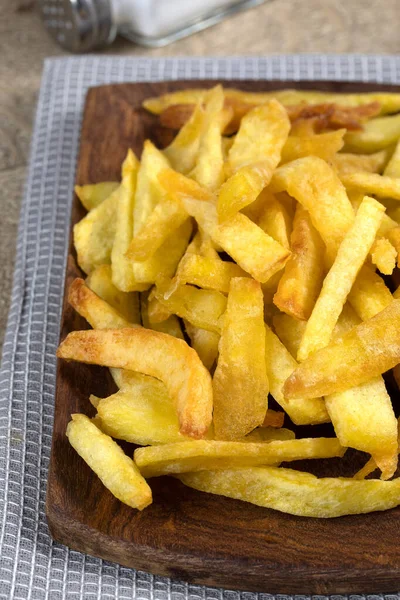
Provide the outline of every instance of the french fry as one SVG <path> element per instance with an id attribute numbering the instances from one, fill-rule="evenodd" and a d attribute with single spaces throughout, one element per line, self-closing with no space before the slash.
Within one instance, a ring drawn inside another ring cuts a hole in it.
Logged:
<path id="1" fill-rule="evenodd" d="M 217 207 L 219 222 L 223 222 L 232 217 L 240 210 L 254 201 L 260 193 L 268 184 L 276 167 L 279 163 L 281 158 L 281 152 L 289 133 L 290 125 L 285 109 L 274 99 L 265 104 L 253 109 L 243 118 L 238 132 L 229 153 L 228 166 L 232 173 L 230 177 L 222 186 L 219 192 Z"/>
<path id="2" fill-rule="evenodd" d="M 111 438 L 103 433 L 85 415 L 74 414 L 67 428 L 67 436 L 72 446 L 98 476 L 111 493 L 122 502 L 141 511 L 152 502 L 152 493 L 150 488 L 134 463 Z"/>
<path id="3" fill-rule="evenodd" d="M 229 289 L 229 285 L 232 277 L 244 277 L 248 276 L 239 266 L 232 262 L 223 261 L 219 258 L 208 258 L 194 254 L 189 254 L 183 257 L 178 267 L 176 278 L 178 284 L 182 285 L 188 283 L 205 289 L 216 290 L 223 293 L 228 293 Z"/>
<path id="4" fill-rule="evenodd" d="M 77 261 L 82 270 L 88 274 L 101 264 L 111 264 L 111 254 L 115 236 L 116 224 L 116 211 L 119 203 L 119 199 L 121 191 L 121 185 L 114 192 L 76 224 L 73 229 L 74 244 L 77 254 Z"/>
<path id="5" fill-rule="evenodd" d="M 392 477 L 397 467 L 397 424 L 390 398 L 388 394 L 382 377 L 374 377 L 367 382 L 343 391 L 325 396 L 325 403 L 335 429 L 336 434 L 341 444 L 372 454 L 376 463 L 382 471 L 385 479 Z"/>
<path id="6" fill-rule="evenodd" d="M 292 162 L 277 169 L 272 178 L 270 189 L 274 192 L 286 191 L 308 210 L 313 224 L 321 236 L 326 245 L 329 263 L 333 261 L 341 241 L 354 220 L 354 212 L 343 185 L 331 167 L 324 161 L 318 158 L 309 156 Z"/>
<path id="7" fill-rule="evenodd" d="M 80 201 L 84 207 L 88 212 L 98 206 L 114 192 L 120 185 L 118 182 L 101 182 L 101 183 L 85 185 L 81 186 L 77 185 L 73 188 Z"/>
<path id="8" fill-rule="evenodd" d="M 390 156 L 389 151 L 385 149 L 375 153 L 367 155 L 347 153 L 338 153 L 329 160 L 339 174 L 339 176 L 346 175 L 356 172 L 360 172 L 381 173 L 383 170 Z"/>
<path id="9" fill-rule="evenodd" d="M 115 330 L 76 331 L 69 334 L 61 344 L 57 352 L 59 358 L 142 372 L 164 381 L 168 391 L 175 403 L 179 420 L 181 433 L 197 438 L 204 437 L 211 423 L 213 401 L 210 375 L 201 362 L 196 352 L 183 341 L 166 334 L 141 328 Z"/>
<path id="10" fill-rule="evenodd" d="M 348 132 L 345 137 L 345 151 L 350 152 L 370 154 L 384 149 L 397 142 L 400 136 L 400 115 L 375 118 L 365 123 L 362 131 Z"/>
<path id="11" fill-rule="evenodd" d="M 85 281 L 86 284 L 91 290 L 115 309 L 128 321 L 132 323 L 140 324 L 140 318 L 139 297 L 136 292 L 128 293 L 123 292 L 116 288 L 112 281 L 112 273 L 110 265 L 100 265 L 92 271 Z"/>
<path id="12" fill-rule="evenodd" d="M 351 107 L 363 106 L 375 102 L 380 103 L 380 115 L 394 113 L 400 111 L 400 94 L 394 93 L 373 93 L 353 94 L 331 93 L 312 90 L 301 90 L 287 89 L 268 92 L 251 92 L 230 88 L 224 90 L 225 97 L 228 101 L 256 106 L 264 103 L 274 97 L 286 106 L 296 105 L 302 103 L 312 104 L 329 103 L 335 103 L 340 106 Z M 205 88 L 192 88 L 169 93 L 156 97 L 146 99 L 143 103 L 143 107 L 154 114 L 159 114 L 169 106 L 177 104 L 195 104 L 202 102 L 207 92 Z"/>
<path id="13" fill-rule="evenodd" d="M 211 370 L 218 356 L 218 348 L 220 337 L 220 335 L 214 332 L 194 326 L 193 324 L 186 320 L 185 321 L 185 329 L 190 339 L 192 348 L 196 351 L 204 365 L 209 370 Z"/>
<path id="14" fill-rule="evenodd" d="M 371 457 L 363 467 L 355 474 L 353 478 L 357 480 L 363 480 L 369 475 L 375 471 L 378 468 L 374 459 Z"/>
<path id="15" fill-rule="evenodd" d="M 76 278 L 71 285 L 68 292 L 68 302 L 78 313 L 86 319 L 93 328 L 98 329 L 119 328 L 134 327 L 135 325 L 130 323 L 116 310 L 91 290 L 82 279 Z"/>
<path id="16" fill-rule="evenodd" d="M 395 178 L 374 173 L 358 172 L 357 172 L 346 175 L 341 175 L 341 179 L 346 188 L 360 190 L 364 193 L 369 194 L 374 194 L 378 196 L 386 197 L 386 196 L 396 200 L 400 200 L 400 180 Z"/>
<path id="17" fill-rule="evenodd" d="M 204 107 L 205 116 L 204 123 L 194 167 L 190 172 L 190 176 L 202 186 L 212 191 L 217 191 L 224 181 L 224 160 L 222 144 L 222 132 L 233 116 L 233 111 L 230 109 L 224 109 L 224 93 L 221 85 L 218 85 L 206 95 Z"/>
<path id="18" fill-rule="evenodd" d="M 170 474 L 193 472 L 207 470 L 240 468 L 263 465 L 275 465 L 281 462 L 286 462 L 296 460 L 343 456 L 345 450 L 335 438 L 303 438 L 305 439 L 282 441 L 272 441 L 267 444 L 263 443 L 249 443 L 226 441 L 210 441 L 202 440 L 170 444 L 159 446 L 135 449 L 134 460 L 144 478 L 148 478 Z"/>
<path id="19" fill-rule="evenodd" d="M 164 149 L 163 153 L 173 167 L 175 169 L 182 173 L 187 174 L 194 168 L 196 159 L 200 145 L 201 136 L 204 126 L 205 116 L 205 112 L 201 104 L 197 103 L 191 116 L 168 147 Z"/>
<path id="20" fill-rule="evenodd" d="M 365 264 L 361 269 L 357 277 L 349 294 L 348 299 L 353 308 L 361 319 L 365 321 L 371 318 L 391 304 L 393 297 L 389 290 L 380 276 L 374 272 L 374 270 Z"/>
<path id="21" fill-rule="evenodd" d="M 140 168 L 138 172 L 134 206 L 133 233 L 134 238 L 138 234 L 157 205 L 168 198 L 163 187 L 159 184 L 158 175 L 163 169 L 169 166 L 169 162 L 163 155 L 148 139 L 144 145 Z M 178 263 L 186 248 L 191 234 L 192 228 L 190 221 L 186 220 L 158 248 L 148 260 L 132 262 L 135 282 L 145 284 L 147 289 L 155 282 L 160 273 L 170 276 L 174 274 Z"/>
<path id="22" fill-rule="evenodd" d="M 305 137 L 292 135 L 288 137 L 282 150 L 281 161 L 281 165 L 291 161 L 311 155 L 316 156 L 326 161 L 336 160 L 335 156 L 340 151 L 344 144 L 343 138 L 346 131 L 344 128 L 339 130 Z"/>
<path id="23" fill-rule="evenodd" d="M 323 257 L 325 248 L 320 236 L 312 224 L 308 211 L 300 204 L 297 207 L 293 223 L 293 229 L 291 237 L 291 247 L 292 253 L 286 265 L 273 300 L 275 305 L 284 313 L 301 320 L 307 320 L 310 316 L 322 286 L 324 271 Z"/>
<path id="24" fill-rule="evenodd" d="M 270 409 L 268 409 L 262 425 L 262 427 L 271 427 L 282 428 L 284 421 L 285 413 L 281 411 L 277 411 Z"/>
<path id="25" fill-rule="evenodd" d="M 321 292 L 316 302 L 302 338 L 298 354 L 298 360 L 303 361 L 312 353 L 328 344 L 335 326 L 357 275 L 365 261 L 371 248 L 382 220 L 384 206 L 372 198 L 366 196 L 360 206 L 353 224 L 348 231 L 340 246 L 334 263 L 324 280 Z"/>
<path id="26" fill-rule="evenodd" d="M 181 202 L 188 213 L 195 218 L 199 225 L 212 239 L 218 245 L 237 262 L 239 266 L 261 283 L 268 281 L 275 273 L 283 268 L 291 253 L 266 234 L 243 214 L 239 213 L 224 223 L 218 224 L 216 209 L 213 203 L 213 196 L 194 182 L 171 170 L 165 170 L 160 176 L 160 180 L 170 194 L 175 196 L 176 200 Z"/>
<path id="27" fill-rule="evenodd" d="M 193 286 L 187 285 L 178 285 L 171 294 L 171 280 L 166 278 L 159 280 L 153 292 L 158 301 L 165 306 L 170 313 L 175 314 L 196 326 L 218 334 L 221 330 L 221 318 L 226 308 L 227 301 L 225 296 L 219 292 L 212 290 L 199 289 Z"/>
<path id="28" fill-rule="evenodd" d="M 335 393 L 366 382 L 372 378 L 383 373 L 392 368 L 400 361 L 400 300 L 393 300 L 390 305 L 368 321 L 362 323 L 344 335 L 330 342 L 328 346 L 317 351 L 304 362 L 300 364 L 287 380 L 284 387 L 284 393 L 287 399 L 308 398 Z"/>
<path id="29" fill-rule="evenodd" d="M 398 140 L 392 155 L 385 168 L 383 172 L 384 176 L 396 178 L 400 177 L 400 140 Z"/>
<path id="30" fill-rule="evenodd" d="M 148 298 L 148 317 L 150 322 L 154 325 L 162 322 L 167 320 L 172 314 L 154 295 L 154 287 Z"/>
<path id="31" fill-rule="evenodd" d="M 391 275 L 396 266 L 397 253 L 396 249 L 387 238 L 378 238 L 374 243 L 371 249 L 371 254 L 372 262 L 378 269 L 382 273 L 386 275 Z"/>
<path id="32" fill-rule="evenodd" d="M 320 423 L 329 422 L 330 419 L 325 406 L 323 399 L 317 397 L 288 402 L 284 395 L 283 390 L 285 382 L 298 366 L 296 361 L 279 339 L 266 324 L 265 329 L 265 357 L 267 372 L 271 395 L 289 416 L 292 421 L 297 425 L 315 424 Z"/>
<path id="33" fill-rule="evenodd" d="M 123 292 L 139 291 L 146 289 L 148 285 L 136 281 L 132 262 L 125 256 L 133 235 L 133 227 L 134 204 L 139 163 L 133 152 L 129 150 L 122 167 L 122 182 L 120 188 L 116 219 L 116 225 L 115 236 L 111 253 L 112 279 L 115 286 Z"/>
<path id="34" fill-rule="evenodd" d="M 198 490 L 243 500 L 261 506 L 304 517 L 332 518 L 344 515 L 359 514 L 390 509 L 400 504 L 400 478 L 391 481 L 369 480 L 358 481 L 351 478 L 318 478 L 308 473 L 275 467 L 253 467 L 244 469 L 208 471 L 182 474 L 178 476 L 184 484 Z"/>
<path id="35" fill-rule="evenodd" d="M 263 298 L 260 285 L 253 280 L 246 278 L 232 278 L 230 284 L 227 308 L 225 312 L 219 349 L 219 358 L 213 379 L 214 407 L 213 415 L 215 435 L 217 439 L 233 440 L 243 437 L 264 421 L 267 408 L 269 388 L 265 362 L 265 343 Z"/>
<path id="36" fill-rule="evenodd" d="M 167 241 L 169 237 L 175 235 L 177 229 L 184 224 L 187 219 L 187 214 L 176 202 L 165 200 L 157 204 L 139 232 L 131 241 L 125 253 L 125 260 L 129 262 L 134 261 L 143 262 L 151 259 L 160 246 Z"/>
<path id="37" fill-rule="evenodd" d="M 260 196 L 266 195 L 266 199 L 256 223 L 261 229 L 285 248 L 290 250 L 290 235 L 292 227 L 292 223 L 289 215 L 285 207 L 273 194 L 267 193 L 267 189 L 260 193 Z"/>
<path id="38" fill-rule="evenodd" d="M 305 329 L 306 325 L 306 321 L 301 321 L 284 313 L 280 313 L 273 316 L 273 328 L 282 343 L 294 358 L 296 358 Z"/>
<path id="39" fill-rule="evenodd" d="M 255 429 L 247 435 L 244 439 L 239 441 L 260 443 L 258 442 L 268 443 L 274 440 L 291 440 L 295 439 L 295 434 L 292 430 L 285 428 L 281 428 L 269 427 L 262 426 Z"/>
<path id="40" fill-rule="evenodd" d="M 114 438 L 141 445 L 173 443 L 191 439 L 186 437 L 180 433 L 178 418 L 173 404 L 163 383 L 155 379 L 143 375 L 131 382 L 133 386 L 127 386 L 116 393 L 99 401 L 97 407 L 98 414 L 103 431 Z"/>
<path id="41" fill-rule="evenodd" d="M 142 293 L 140 298 L 141 310 L 142 323 L 144 327 L 148 329 L 152 329 L 158 331 L 171 335 L 176 338 L 184 340 L 184 337 L 180 323 L 178 318 L 174 315 L 169 316 L 167 319 L 159 323 L 152 323 L 149 318 L 148 311 L 148 293 Z"/>

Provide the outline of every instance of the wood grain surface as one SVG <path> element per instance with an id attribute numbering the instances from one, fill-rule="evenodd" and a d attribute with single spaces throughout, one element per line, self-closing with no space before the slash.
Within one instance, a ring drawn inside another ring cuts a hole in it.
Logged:
<path id="1" fill-rule="evenodd" d="M 151 479 L 154 503 L 142 512 L 135 511 L 116 500 L 68 443 L 65 432 L 71 413 L 80 412 L 93 416 L 94 411 L 88 400 L 90 392 L 103 398 L 116 390 L 106 368 L 58 361 L 54 430 L 47 494 L 47 519 L 54 539 L 74 549 L 128 566 L 178 579 L 220 587 L 277 593 L 371 593 L 397 590 L 400 578 L 400 508 L 385 512 L 323 520 L 296 517 L 235 500 L 211 495 L 189 489 L 175 479 L 165 477 Z M 119 178 L 121 164 L 129 147 L 140 155 L 144 139 L 148 138 L 161 145 L 167 133 L 160 128 L 157 119 L 140 108 L 143 98 L 187 87 L 188 82 L 172 82 L 110 85 L 93 88 L 88 93 L 84 115 L 76 180 L 78 184 L 92 183 Z M 231 81 L 226 85 L 254 91 L 292 87 L 333 91 L 353 91 L 394 90 L 394 87 L 354 83 L 316 82 L 311 83 Z M 61 332 L 61 340 L 71 331 L 87 327 L 86 322 L 71 309 L 64 298 Z M 365 461 L 365 456 L 350 451 L 340 473 L 349 476 Z M 70 250 L 66 279 L 66 290 L 73 279 L 80 274 L 70 239 Z M 341 462 L 333 460 L 314 465 L 319 474 L 334 474 Z M 73 200 L 71 227 L 85 214 L 75 196 Z M 190 87 L 215 85 L 210 81 L 192 82 Z M 310 428 L 298 428 L 298 436 L 310 435 Z"/>

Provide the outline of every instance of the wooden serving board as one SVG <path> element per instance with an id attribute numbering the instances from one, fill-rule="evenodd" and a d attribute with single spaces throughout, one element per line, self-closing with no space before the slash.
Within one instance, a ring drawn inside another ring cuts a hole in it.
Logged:
<path id="1" fill-rule="evenodd" d="M 54 539 L 74 549 L 128 566 L 178 579 L 215 586 L 274 593 L 368 593 L 396 591 L 400 580 L 400 508 L 385 512 L 323 520 L 296 517 L 231 499 L 210 495 L 187 488 L 177 480 L 166 477 L 151 479 L 154 503 L 142 512 L 135 511 L 116 500 L 68 443 L 65 432 L 71 413 L 82 412 L 91 416 L 95 413 L 88 400 L 91 392 L 103 398 L 116 390 L 107 369 L 81 364 L 58 361 L 53 441 L 47 493 L 47 519 Z M 162 145 L 167 137 L 155 119 L 140 107 L 144 98 L 187 87 L 211 87 L 215 81 L 172 82 L 110 85 L 90 89 L 86 100 L 76 181 L 80 184 L 119 179 L 121 164 L 130 146 L 139 156 L 146 137 Z M 291 87 L 339 92 L 376 91 L 400 91 L 393 87 L 368 84 L 325 82 L 273 82 L 229 81 L 223 85 L 254 91 L 263 91 Z M 61 325 L 61 340 L 71 331 L 87 327 L 86 322 L 69 308 L 65 297 Z M 65 289 L 80 272 L 76 265 L 71 239 Z M 85 213 L 75 196 L 73 200 L 71 228 Z"/>

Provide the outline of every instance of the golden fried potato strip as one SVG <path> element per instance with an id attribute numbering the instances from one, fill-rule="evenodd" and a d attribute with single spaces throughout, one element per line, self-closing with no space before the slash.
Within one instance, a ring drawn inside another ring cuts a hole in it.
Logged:
<path id="1" fill-rule="evenodd" d="M 152 493 L 150 488 L 134 463 L 111 438 L 103 433 L 85 415 L 74 414 L 67 428 L 66 434 L 72 446 L 98 476 L 111 493 L 121 501 L 133 508 L 142 510 L 152 503 Z"/>
<path id="2" fill-rule="evenodd" d="M 181 433 L 196 438 L 204 437 L 211 423 L 213 402 L 211 379 L 209 373 L 204 367 L 195 351 L 183 341 L 166 334 L 141 328 L 114 330 L 76 331 L 69 334 L 61 344 L 57 352 L 58 358 L 136 371 L 155 377 L 163 381 L 175 403 L 179 419 Z"/>
<path id="3" fill-rule="evenodd" d="M 335 438 L 303 438 L 305 439 L 282 441 L 272 441 L 268 443 L 254 443 L 222 441 L 210 441 L 202 440 L 135 449 L 134 460 L 143 476 L 147 478 L 169 474 L 201 471 L 206 470 L 239 468 L 263 465 L 275 465 L 281 462 L 306 459 L 340 457 L 344 454 L 345 450 Z"/>
<path id="4" fill-rule="evenodd" d="M 380 226 L 385 209 L 382 204 L 366 195 L 360 206 L 353 224 L 349 229 L 339 248 L 334 262 L 323 283 L 321 292 L 316 302 L 304 333 L 298 353 L 298 360 L 303 361 L 312 353 L 328 344 L 335 326 L 358 273 L 363 265 L 374 242 L 378 230 Z"/>
<path id="5" fill-rule="evenodd" d="M 263 423 L 267 408 L 269 388 L 265 362 L 265 343 L 263 298 L 260 283 L 248 278 L 232 278 L 230 284 L 227 308 L 224 315 L 221 339 L 219 345 L 219 357 L 213 380 L 214 404 L 214 412 L 213 416 L 216 439 L 234 440 L 243 437 L 255 428 Z"/>
<path id="6" fill-rule="evenodd" d="M 310 316 L 322 286 L 324 271 L 323 259 L 325 247 L 319 234 L 312 224 L 308 211 L 302 205 L 298 203 L 293 223 L 293 230 L 291 236 L 291 248 L 292 254 L 286 265 L 273 300 L 274 304 L 283 312 L 300 320 L 307 320 Z"/>
<path id="7" fill-rule="evenodd" d="M 393 300 L 389 306 L 372 318 L 354 328 L 346 334 L 330 342 L 330 344 L 311 355 L 306 361 L 299 365 L 286 382 L 284 388 L 284 394 L 289 400 L 302 397 L 309 398 L 339 392 L 366 382 L 372 378 L 385 372 L 400 362 L 400 300 Z"/>
<path id="8" fill-rule="evenodd" d="M 232 217 L 240 210 L 253 202 L 270 181 L 274 170 L 281 160 L 281 152 L 289 134 L 290 126 L 285 109 L 274 99 L 265 104 L 253 109 L 243 118 L 238 132 L 229 153 L 227 169 L 233 174 L 222 186 L 219 192 L 217 207 L 219 222 L 223 222 Z"/>
<path id="9" fill-rule="evenodd" d="M 119 290 L 112 282 L 112 271 L 110 265 L 101 265 L 92 271 L 85 281 L 86 285 L 96 294 L 116 310 L 128 321 L 132 323 L 140 324 L 140 319 L 139 296 L 137 292 L 126 293 Z"/>
<path id="10" fill-rule="evenodd" d="M 182 474 L 177 477 L 185 484 L 197 490 L 243 500 L 260 506 L 303 517 L 332 518 L 345 515 L 366 513 L 394 508 L 400 504 L 400 477 L 392 481 L 368 480 L 358 481 L 351 478 L 318 478 L 308 473 L 283 468 L 269 467 L 254 467 L 244 469 L 208 471 Z"/>
<path id="11" fill-rule="evenodd" d="M 119 186 L 119 182 L 100 182 L 102 183 L 83 185 L 84 186 L 75 185 L 74 190 L 80 201 L 84 207 L 88 212 L 98 206 L 112 194 Z"/>

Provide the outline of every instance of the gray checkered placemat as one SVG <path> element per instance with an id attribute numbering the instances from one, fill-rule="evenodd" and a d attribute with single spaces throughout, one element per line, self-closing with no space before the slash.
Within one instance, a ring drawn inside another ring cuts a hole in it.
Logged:
<path id="1" fill-rule="evenodd" d="M 126 568 L 78 553 L 52 541 L 46 524 L 45 509 L 46 484 L 51 444 L 56 366 L 55 355 L 58 339 L 72 193 L 84 97 L 89 86 L 113 82 L 204 78 L 227 79 L 325 79 L 374 81 L 400 84 L 400 57 L 344 55 L 290 55 L 267 57 L 217 58 L 168 58 L 164 59 L 91 57 L 78 57 L 46 60 L 37 110 L 31 153 L 30 166 L 21 215 L 12 299 L 0 373 L 0 599 L 83 599 L 184 600 L 288 600 L 288 596 L 232 592 L 190 585 Z M 376 596 L 351 596 L 352 600 L 384 598 Z M 400 600 L 400 594 L 385 595 L 386 600 Z M 345 596 L 331 596 L 337 600 Z"/>

